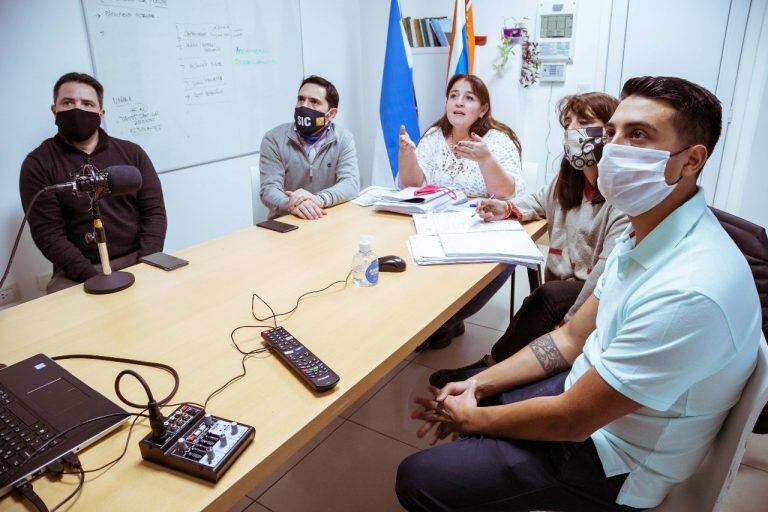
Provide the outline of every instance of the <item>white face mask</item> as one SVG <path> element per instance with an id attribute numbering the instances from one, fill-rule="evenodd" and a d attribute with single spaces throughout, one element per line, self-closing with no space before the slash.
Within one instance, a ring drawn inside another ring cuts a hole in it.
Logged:
<path id="1" fill-rule="evenodd" d="M 667 163 L 672 155 L 667 151 L 614 144 L 605 144 L 602 157 L 598 164 L 598 188 L 605 199 L 618 209 L 631 216 L 637 216 L 650 210 L 663 201 L 674 189 L 677 184 L 668 185 L 665 180 L 665 170 Z M 687 149 L 686 147 L 675 155 Z"/>

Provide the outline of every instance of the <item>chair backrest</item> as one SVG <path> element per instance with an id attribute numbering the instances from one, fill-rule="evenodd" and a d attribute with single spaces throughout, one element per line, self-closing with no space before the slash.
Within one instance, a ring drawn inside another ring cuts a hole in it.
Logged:
<path id="1" fill-rule="evenodd" d="M 268 218 L 269 210 L 262 204 L 260 197 L 260 172 L 258 164 L 250 167 L 251 183 L 253 225 L 265 220 Z"/>
<path id="2" fill-rule="evenodd" d="M 746 448 L 746 444 L 756 420 L 768 400 L 768 346 L 764 335 L 761 340 L 756 368 L 745 386 L 739 401 L 731 410 L 704 461 L 693 476 L 673 489 L 662 504 L 655 508 L 653 512 L 685 512 L 718 511 L 722 505 L 733 480 L 737 473 Z"/>
<path id="3" fill-rule="evenodd" d="M 762 312 L 762 324 L 763 332 L 768 339 L 768 237 L 764 228 L 741 218 L 715 208 L 711 208 L 720 223 L 744 255 L 751 269 L 758 293 Z M 759 417 L 754 428 L 754 432 L 760 434 L 768 434 L 768 407 Z"/>

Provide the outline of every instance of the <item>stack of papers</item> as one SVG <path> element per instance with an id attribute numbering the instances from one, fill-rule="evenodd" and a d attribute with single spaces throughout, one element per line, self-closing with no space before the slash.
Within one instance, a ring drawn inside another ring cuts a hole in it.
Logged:
<path id="1" fill-rule="evenodd" d="M 410 237 L 408 247 L 414 263 L 421 265 L 458 263 L 499 262 L 522 265 L 535 268 L 545 259 L 519 221 L 502 221 L 486 223 L 476 217 L 472 217 L 472 209 L 458 212 L 431 213 L 423 215 L 414 215 L 414 221 L 418 234 Z"/>
<path id="2" fill-rule="evenodd" d="M 351 202 L 363 206 L 371 206 L 382 199 L 383 195 L 397 190 L 380 186 L 369 186 L 360 192 L 360 194 Z"/>
<path id="3" fill-rule="evenodd" d="M 378 199 L 372 203 L 375 211 L 386 211 L 410 215 L 441 211 L 451 206 L 464 203 L 468 200 L 462 192 L 456 191 L 453 195 L 445 191 L 440 191 L 426 195 L 415 195 L 416 187 L 409 187 L 402 190 L 396 190 L 386 191 L 376 194 L 377 191 L 371 191 L 367 188 L 364 192 L 369 199 L 378 194 Z"/>
<path id="4" fill-rule="evenodd" d="M 523 226 L 516 220 L 507 220 L 491 222 L 485 222 L 477 216 L 473 216 L 474 209 L 465 209 L 461 211 L 448 211 L 437 213 L 432 213 L 412 216 L 418 233 L 429 235 L 486 232 L 507 231 L 524 231 Z"/>

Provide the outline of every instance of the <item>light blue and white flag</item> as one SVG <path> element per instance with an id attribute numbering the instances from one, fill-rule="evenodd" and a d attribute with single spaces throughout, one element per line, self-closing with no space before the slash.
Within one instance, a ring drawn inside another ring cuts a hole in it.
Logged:
<path id="1" fill-rule="evenodd" d="M 391 0 L 386 48 L 380 100 L 380 127 L 374 149 L 372 176 L 372 184 L 391 187 L 395 185 L 398 169 L 399 135 L 400 126 L 404 125 L 414 144 L 419 142 L 419 131 L 417 109 L 413 81 L 413 63 L 409 43 L 402 24 L 400 9 L 397 0 Z"/>

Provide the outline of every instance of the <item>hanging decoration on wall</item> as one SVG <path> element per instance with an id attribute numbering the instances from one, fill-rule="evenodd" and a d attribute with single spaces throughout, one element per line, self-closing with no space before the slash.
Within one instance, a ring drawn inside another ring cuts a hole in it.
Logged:
<path id="1" fill-rule="evenodd" d="M 540 70 L 539 50 L 536 42 L 531 41 L 529 33 L 525 25 L 526 17 L 519 21 L 513 17 L 504 19 L 501 40 L 498 45 L 500 60 L 492 65 L 492 68 L 501 74 L 506 67 L 511 56 L 516 55 L 515 46 L 520 45 L 522 56 L 522 61 L 521 72 L 519 83 L 525 88 L 529 87 L 538 81 Z M 508 20 L 512 20 L 512 26 L 508 25 Z"/>
<path id="2" fill-rule="evenodd" d="M 505 68 L 510 57 L 516 55 L 515 51 L 515 47 L 521 43 L 525 32 L 524 21 L 529 18 L 525 18 L 519 22 L 514 18 L 504 18 L 503 24 L 501 41 L 498 45 L 500 60 L 492 65 L 494 71 L 501 72 Z M 514 22 L 511 27 L 507 25 L 510 19 Z"/>
<path id="3" fill-rule="evenodd" d="M 526 35 L 522 43 L 522 61 L 521 72 L 519 82 L 525 89 L 538 82 L 540 74 L 541 62 L 539 58 L 539 48 L 537 42 L 530 40 L 526 31 Z"/>

